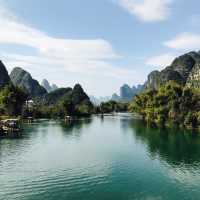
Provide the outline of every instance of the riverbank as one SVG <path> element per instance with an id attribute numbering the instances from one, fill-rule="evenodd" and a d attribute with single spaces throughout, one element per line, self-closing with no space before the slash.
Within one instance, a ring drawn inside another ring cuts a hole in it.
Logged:
<path id="1" fill-rule="evenodd" d="M 156 90 L 146 90 L 140 94 L 136 96 L 132 102 L 129 107 L 129 112 L 135 112 L 141 115 L 146 122 L 151 125 L 163 127 L 168 126 L 174 126 L 174 125 L 187 128 L 199 129 L 200 125 L 200 104 L 199 106 L 200 99 L 200 95 L 199 91 L 191 88 L 185 87 L 175 82 L 171 81 L 166 84 L 161 86 Z"/>

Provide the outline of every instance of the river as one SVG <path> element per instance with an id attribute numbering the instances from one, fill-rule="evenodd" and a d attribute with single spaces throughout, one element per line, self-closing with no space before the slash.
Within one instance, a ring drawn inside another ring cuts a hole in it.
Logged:
<path id="1" fill-rule="evenodd" d="M 132 119 L 128 114 L 121 114 L 113 116 L 106 116 L 103 118 L 96 116 L 89 119 L 78 120 L 70 124 L 65 124 L 61 121 L 47 120 L 41 120 L 32 124 L 26 124 L 23 131 L 19 136 L 0 139 L 0 199 L 3 200 L 180 200 L 200 200 L 200 135 L 181 130 L 164 130 L 148 128 L 140 121 Z"/>

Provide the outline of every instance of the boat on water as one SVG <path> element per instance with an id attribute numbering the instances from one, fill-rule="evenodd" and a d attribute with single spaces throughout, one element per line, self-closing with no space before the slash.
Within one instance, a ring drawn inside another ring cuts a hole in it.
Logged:
<path id="1" fill-rule="evenodd" d="M 75 118 L 71 116 L 65 116 L 64 121 L 66 122 L 70 122 L 74 120 Z"/>
<path id="2" fill-rule="evenodd" d="M 1 120 L 0 123 L 0 128 L 3 133 L 8 133 L 19 132 L 21 130 L 20 121 L 19 119 L 8 119 L 4 120 Z"/>

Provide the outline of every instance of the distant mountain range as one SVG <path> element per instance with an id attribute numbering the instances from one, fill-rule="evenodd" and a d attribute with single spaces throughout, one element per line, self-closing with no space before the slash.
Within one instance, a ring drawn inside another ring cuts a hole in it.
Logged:
<path id="1" fill-rule="evenodd" d="M 106 102 L 112 99 L 110 98 L 112 97 L 107 96 L 103 97 L 96 97 L 91 95 L 90 98 L 90 99 L 94 105 L 99 105 L 104 102 Z"/>
<path id="2" fill-rule="evenodd" d="M 58 89 L 58 87 L 54 84 L 50 85 L 48 81 L 45 79 L 43 80 L 41 86 L 40 84 L 37 80 L 33 79 L 30 73 L 19 67 L 15 67 L 11 72 L 9 79 L 14 85 L 19 87 L 26 91 L 29 95 L 30 93 L 30 97 L 35 97 L 42 96 L 46 94 L 54 91 Z M 6 75 L 5 77 L 7 80 L 8 82 L 8 78 Z"/>
<path id="3" fill-rule="evenodd" d="M 176 58 L 174 60 L 171 64 L 160 71 L 154 71 L 149 74 L 147 80 L 144 84 L 145 85 L 139 85 L 135 87 L 130 87 L 129 85 L 125 84 L 120 88 L 120 95 L 114 94 L 113 93 L 112 100 L 119 101 L 123 101 L 127 102 L 131 101 L 134 96 L 142 91 L 146 89 L 158 89 L 161 85 L 165 84 L 169 81 L 174 81 L 184 86 L 185 86 L 198 89 L 200 88 L 200 51 L 197 52 L 194 51 L 187 53 Z"/>
<path id="4" fill-rule="evenodd" d="M 99 105 L 104 102 L 106 102 L 112 100 L 118 102 L 130 102 L 136 94 L 140 93 L 144 88 L 144 85 L 139 85 L 130 87 L 128 84 L 124 84 L 121 88 L 120 86 L 120 95 L 119 95 L 116 93 L 115 93 L 111 96 L 99 97 L 99 98 L 92 96 L 90 96 L 90 98 L 94 105 Z"/>
<path id="5" fill-rule="evenodd" d="M 42 105 L 47 106 L 52 106 L 57 104 L 66 98 L 69 102 L 71 106 L 72 104 L 76 110 L 84 113 L 88 108 L 92 109 L 92 104 L 89 97 L 88 96 L 83 89 L 80 84 L 76 84 L 73 89 L 69 87 L 65 88 L 59 88 L 54 84 L 50 85 L 48 81 L 44 79 L 42 83 L 42 85 L 40 85 L 38 81 L 33 78 L 30 73 L 19 67 L 14 68 L 9 76 L 8 72 L 4 64 L 0 61 L 0 89 L 5 87 L 5 86 L 10 84 L 20 88 L 24 90 L 27 94 L 29 98 L 33 99 Z"/>
<path id="6" fill-rule="evenodd" d="M 136 94 L 140 93 L 144 88 L 144 85 L 139 85 L 130 87 L 128 84 L 124 84 L 120 89 L 120 95 L 118 95 L 115 93 L 113 94 L 111 99 L 115 101 L 126 102 L 130 102 Z"/>
<path id="7" fill-rule="evenodd" d="M 124 102 L 128 102 L 132 100 L 135 95 L 139 93 L 145 89 L 157 89 L 161 85 L 166 83 L 171 80 L 173 80 L 183 85 L 194 88 L 200 88 L 200 52 L 195 52 L 193 51 L 180 56 L 180 57 L 175 58 L 171 65 L 167 67 L 160 71 L 154 71 L 150 73 L 147 80 L 144 85 L 130 86 L 128 84 L 124 84 L 120 89 L 120 94 L 113 94 L 112 97 L 105 97 L 95 98 L 94 96 L 90 96 L 91 101 L 98 106 L 102 102 L 110 100 L 120 101 Z M 51 93 L 59 89 L 55 84 L 50 85 L 46 79 L 43 80 L 41 86 L 38 81 L 33 78 L 30 73 L 19 67 L 14 68 L 9 76 L 6 68 L 4 64 L 0 61 L 0 88 L 10 83 L 23 89 L 29 94 L 30 98 L 41 97 L 47 96 L 48 93 L 52 95 L 59 95 L 56 93 Z M 59 94 L 68 93 L 68 89 L 67 88 L 60 90 Z"/>
<path id="8" fill-rule="evenodd" d="M 58 86 L 54 84 L 50 85 L 51 84 L 47 81 L 49 80 L 43 79 L 43 81 L 41 83 L 42 86 L 46 89 L 48 93 L 54 91 L 58 89 Z"/>

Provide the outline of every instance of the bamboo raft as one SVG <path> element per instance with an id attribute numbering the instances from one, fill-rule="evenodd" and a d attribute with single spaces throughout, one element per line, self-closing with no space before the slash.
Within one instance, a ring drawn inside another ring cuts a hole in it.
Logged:
<path id="1" fill-rule="evenodd" d="M 2 135 L 8 134 L 11 133 L 16 133 L 20 131 L 21 130 L 20 121 L 19 119 L 8 119 L 4 120 L 1 120 L 0 123 L 0 130 Z"/>

